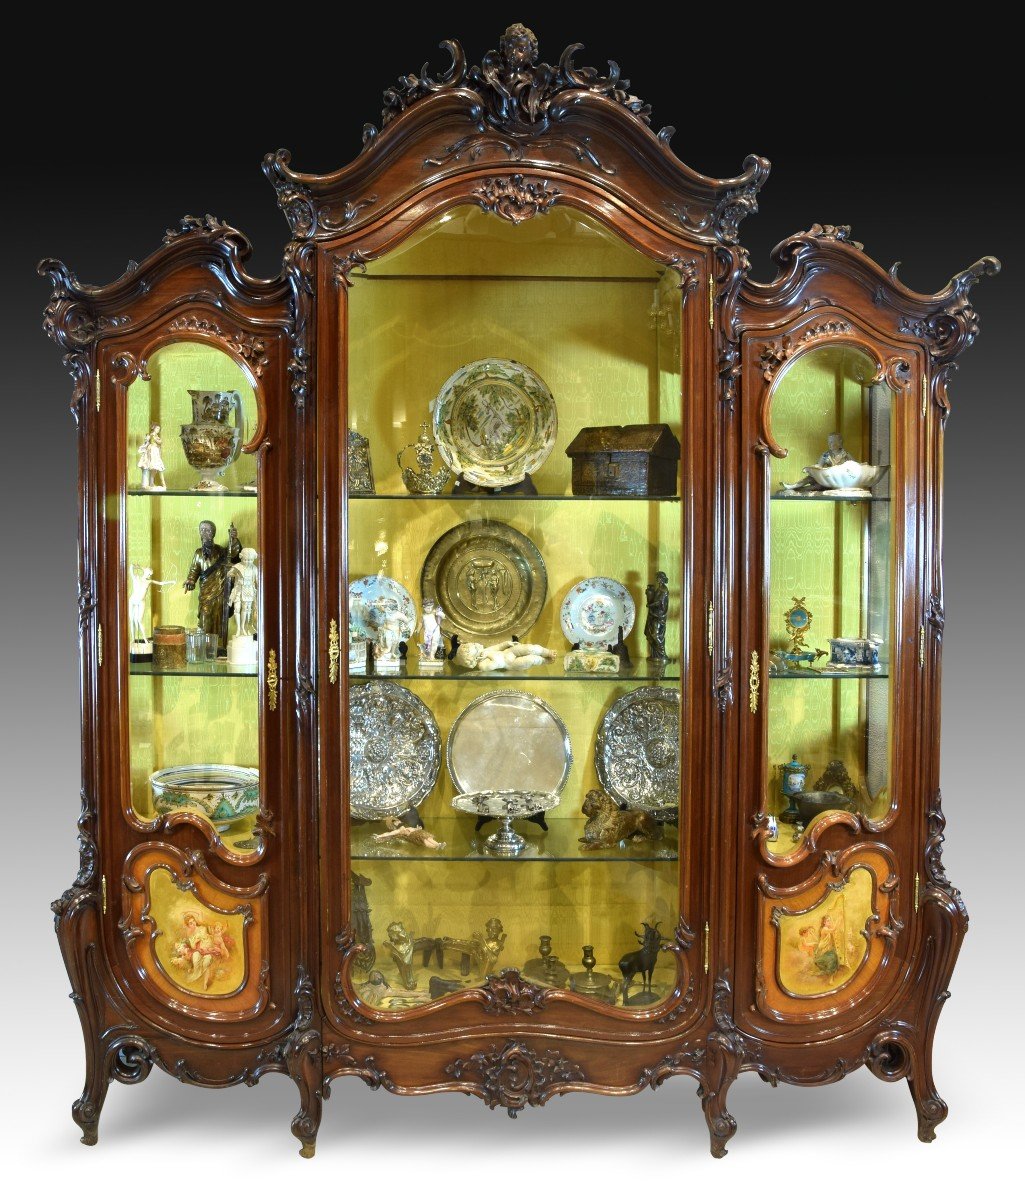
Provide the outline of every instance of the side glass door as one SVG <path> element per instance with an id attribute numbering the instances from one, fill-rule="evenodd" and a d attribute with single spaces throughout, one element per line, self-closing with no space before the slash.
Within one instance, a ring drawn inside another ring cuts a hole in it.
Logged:
<path id="1" fill-rule="evenodd" d="M 680 840 L 688 815 L 680 761 L 680 683 L 689 581 L 684 578 L 679 471 L 682 416 L 679 278 L 568 207 L 517 225 L 467 206 L 446 212 L 351 280 L 343 332 L 350 464 L 342 555 L 349 614 L 340 652 L 348 715 L 349 766 L 343 849 L 350 855 L 357 954 L 351 980 L 362 1002 L 385 1013 L 417 1008 L 513 967 L 539 985 L 566 987 L 609 1006 L 656 1007 L 676 986 L 675 961 L 659 947 L 675 933 L 680 911 Z M 628 426 L 610 438 L 598 428 Z"/>

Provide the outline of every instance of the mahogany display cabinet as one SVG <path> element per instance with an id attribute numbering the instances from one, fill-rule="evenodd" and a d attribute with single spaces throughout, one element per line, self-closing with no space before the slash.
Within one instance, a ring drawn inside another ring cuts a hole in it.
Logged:
<path id="1" fill-rule="evenodd" d="M 626 1097 L 682 1073 L 695 1079 L 717 1157 L 735 1132 L 726 1094 L 741 1070 L 800 1086 L 831 1082 L 864 1065 L 883 1081 L 907 1079 L 925 1142 L 948 1111 L 932 1080 L 932 1039 L 968 917 L 942 866 L 938 730 L 943 617 L 941 480 L 949 379 L 979 329 L 969 290 L 1000 264 L 983 257 L 934 294 L 917 294 L 874 262 L 845 226 L 814 225 L 776 247 L 774 281 L 754 284 L 738 233 L 770 171 L 756 156 L 734 178 L 708 178 L 682 163 L 623 78 L 576 65 L 577 46 L 545 65 L 531 31 L 513 25 L 477 67 L 450 41 L 447 71 L 402 77 L 354 162 L 327 176 L 300 173 L 280 150 L 262 164 L 291 230 L 278 278 L 250 276 L 246 238 L 213 216 L 185 216 L 155 251 L 107 286 L 87 286 L 56 259 L 39 265 L 53 285 L 44 328 L 65 354 L 79 439 L 82 768 L 79 875 L 52 908 L 86 1042 L 86 1082 L 72 1116 L 93 1144 L 109 1082 L 139 1083 L 155 1065 L 189 1084 L 216 1088 L 286 1072 L 300 1090 L 292 1131 L 311 1156 L 331 1082 L 345 1075 L 404 1096 L 459 1090 L 512 1114 L 573 1090 Z M 584 428 L 647 426 L 633 441 L 662 455 L 621 476 L 613 454 L 593 469 L 590 495 L 574 495 L 568 447 Z M 453 801 L 514 796 L 517 820 L 491 824 Z M 510 659 L 541 646 L 529 669 Z"/>

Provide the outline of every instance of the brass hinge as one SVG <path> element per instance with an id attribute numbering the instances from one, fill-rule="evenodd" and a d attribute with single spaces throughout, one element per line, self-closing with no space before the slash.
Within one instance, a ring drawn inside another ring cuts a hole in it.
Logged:
<path id="1" fill-rule="evenodd" d="M 277 657 L 276 653 L 273 649 L 268 652 L 266 674 L 267 702 L 269 711 L 276 711 L 278 704 L 278 693 L 279 681 Z"/>
<path id="2" fill-rule="evenodd" d="M 752 651 L 749 678 L 749 706 L 751 713 L 756 713 L 758 709 L 760 684 L 760 665 L 758 651 Z"/>
<path id="3" fill-rule="evenodd" d="M 336 620 L 332 618 L 329 624 L 328 647 L 328 669 L 329 681 L 332 685 L 338 682 L 340 655 L 340 640 L 338 624 Z"/>
<path id="4" fill-rule="evenodd" d="M 104 873 L 101 877 L 101 904 L 102 914 L 106 915 L 108 906 L 107 891 L 107 879 Z"/>
<path id="5" fill-rule="evenodd" d="M 920 624 L 919 635 L 919 663 L 920 667 L 924 667 L 925 661 L 925 626 Z"/>
<path id="6" fill-rule="evenodd" d="M 914 910 L 917 914 L 919 910 L 920 900 L 920 877 L 918 872 L 916 872 L 914 883 Z"/>
<path id="7" fill-rule="evenodd" d="M 704 942 L 703 965 L 705 974 L 709 973 L 709 923 L 707 920 L 704 925 Z"/>
<path id="8" fill-rule="evenodd" d="M 710 658 L 714 658 L 714 608 L 712 602 L 709 602 L 708 607 L 707 627 L 708 649 L 708 654 Z"/>
<path id="9" fill-rule="evenodd" d="M 928 379 L 927 374 L 923 372 L 921 380 L 921 408 L 922 416 L 925 417 L 927 413 L 928 403 Z"/>
<path id="10" fill-rule="evenodd" d="M 102 667 L 103 661 L 103 628 L 101 623 L 97 623 L 97 665 Z"/>
<path id="11" fill-rule="evenodd" d="M 715 292 L 715 282 L 711 273 L 708 278 L 708 319 L 710 328 L 714 330 L 714 314 Z"/>

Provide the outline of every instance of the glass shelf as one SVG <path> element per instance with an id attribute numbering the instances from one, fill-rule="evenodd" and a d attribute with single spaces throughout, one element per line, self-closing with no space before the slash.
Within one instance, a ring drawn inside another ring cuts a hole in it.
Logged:
<path id="1" fill-rule="evenodd" d="M 848 669 L 839 671 L 803 669 L 780 671 L 770 666 L 769 677 L 773 679 L 817 679 L 842 680 L 889 679 L 889 674 L 887 669 L 875 671 L 869 668 L 863 669 Z"/>
<path id="2" fill-rule="evenodd" d="M 133 662 L 129 664 L 130 675 L 136 676 L 213 677 L 217 678 L 238 677 L 254 677 L 258 674 L 256 665 L 250 666 L 233 665 L 223 660 L 216 662 L 208 662 L 189 664 L 182 668 L 166 669 L 155 668 L 152 663 L 139 663 Z"/>
<path id="3" fill-rule="evenodd" d="M 890 497 L 873 495 L 863 496 L 830 495 L 821 493 L 795 493 L 775 493 L 770 496 L 771 501 L 780 501 L 791 502 L 795 501 L 824 503 L 838 503 L 855 504 L 868 502 L 873 503 L 890 503 Z"/>
<path id="4" fill-rule="evenodd" d="M 376 674 L 369 676 L 349 670 L 349 676 L 354 685 L 369 680 L 421 680 L 455 682 L 473 682 L 493 680 L 524 684 L 534 681 L 574 681 L 582 683 L 609 682 L 679 682 L 679 665 L 671 662 L 663 673 L 643 663 L 628 669 L 621 669 L 617 675 L 565 673 L 561 654 L 555 662 L 523 671 L 499 671 L 487 672 L 463 670 L 446 662 L 441 671 L 419 671 L 416 667 L 391 674 Z"/>
<path id="5" fill-rule="evenodd" d="M 651 862 L 674 861 L 678 860 L 678 832 L 676 826 L 664 825 L 662 839 L 657 842 L 633 842 L 621 847 L 591 851 L 584 850 L 578 842 L 584 827 L 583 816 L 578 822 L 549 816 L 549 830 L 546 834 L 540 827 L 526 819 L 514 821 L 514 828 L 528 843 L 517 858 L 505 858 L 489 854 L 484 849 L 484 841 L 499 828 L 499 821 L 491 821 L 478 833 L 474 833 L 475 818 L 471 816 L 446 816 L 424 822 L 436 839 L 446 843 L 445 850 L 430 850 L 394 839 L 381 843 L 373 841 L 375 834 L 385 831 L 380 821 L 353 826 L 351 832 L 351 858 L 359 861 L 408 859 L 451 861 L 485 861 L 489 863 L 515 863 L 544 861 L 625 862 Z"/>
<path id="6" fill-rule="evenodd" d="M 433 495 L 415 495 L 407 493 L 389 493 L 383 494 L 349 496 L 350 502 L 379 500 L 412 501 L 448 501 L 457 502 L 478 501 L 525 502 L 562 501 L 597 502 L 647 502 L 680 503 L 679 495 L 588 495 L 542 494 L 537 495 L 488 493 L 445 493 Z"/>
<path id="7" fill-rule="evenodd" d="M 182 497 L 200 500 L 219 499 L 237 499 L 242 498 L 256 500 L 258 495 L 256 491 L 240 490 L 227 490 L 222 492 L 200 491 L 188 489 L 169 489 L 162 491 L 154 491 L 145 489 L 128 487 L 126 495 L 134 497 L 148 497 L 152 498 L 173 497 Z"/>

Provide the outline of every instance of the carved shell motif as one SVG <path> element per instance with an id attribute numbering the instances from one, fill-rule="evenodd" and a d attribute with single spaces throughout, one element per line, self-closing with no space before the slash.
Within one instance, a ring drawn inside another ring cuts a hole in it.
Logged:
<path id="1" fill-rule="evenodd" d="M 467 1059 L 458 1059 L 446 1067 L 446 1073 L 456 1080 L 467 1080 L 471 1085 L 468 1090 L 482 1098 L 489 1108 L 504 1106 L 513 1119 L 528 1105 L 541 1106 L 551 1097 L 570 1089 L 562 1085 L 583 1081 L 586 1077 L 580 1066 L 568 1060 L 555 1048 L 539 1052 L 520 1042 L 510 1041 L 500 1048 L 494 1045 L 485 1051 L 479 1051 Z"/>

